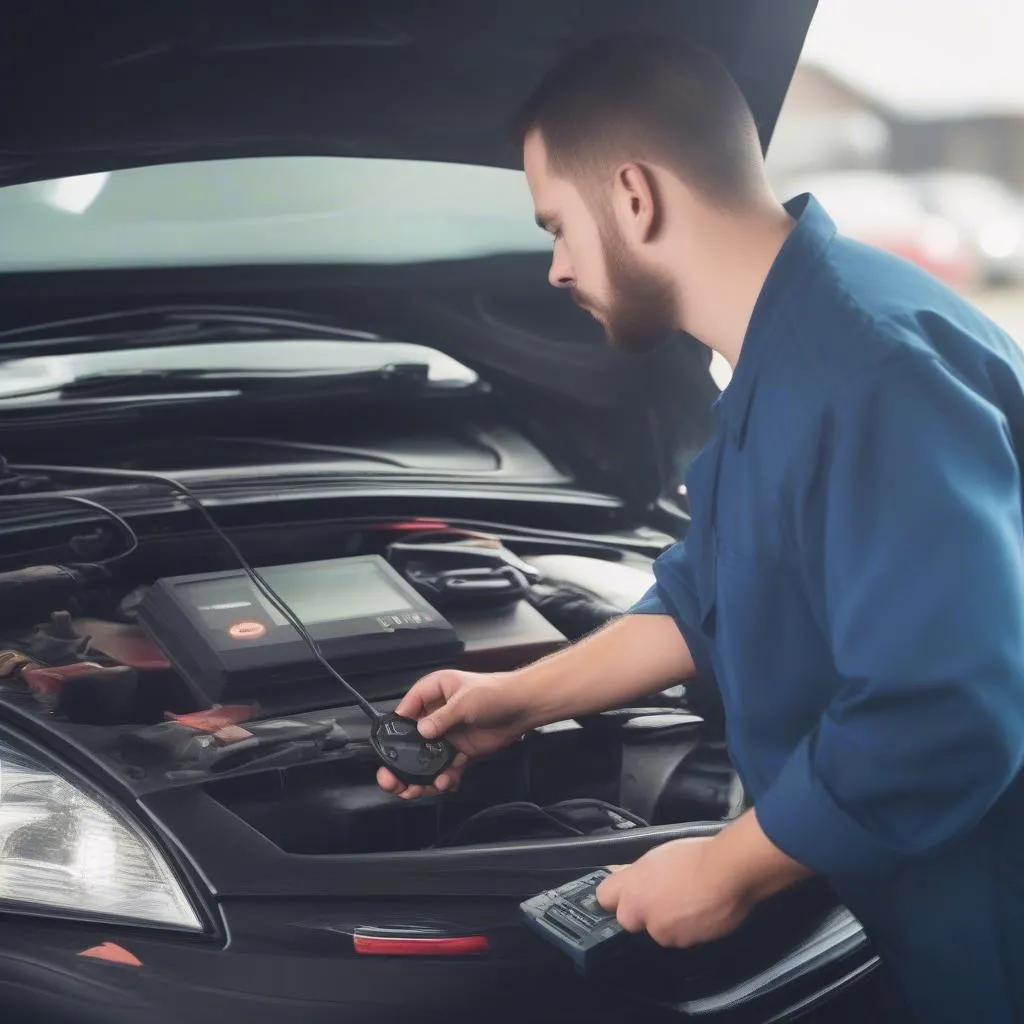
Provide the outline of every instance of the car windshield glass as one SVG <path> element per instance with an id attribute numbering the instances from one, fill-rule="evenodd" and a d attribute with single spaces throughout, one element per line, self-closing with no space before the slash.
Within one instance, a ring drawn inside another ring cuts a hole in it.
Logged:
<path id="1" fill-rule="evenodd" d="M 183 163 L 120 170 L 0 188 L 0 272 L 113 268 L 300 263 L 398 263 L 470 258 L 503 253 L 544 251 L 551 239 L 535 225 L 529 190 L 522 172 L 509 169 L 428 162 L 338 157 L 267 157 Z"/>

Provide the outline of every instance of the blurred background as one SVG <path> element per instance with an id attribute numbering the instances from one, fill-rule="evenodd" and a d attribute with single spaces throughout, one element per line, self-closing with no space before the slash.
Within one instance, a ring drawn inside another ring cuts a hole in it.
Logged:
<path id="1" fill-rule="evenodd" d="M 769 151 L 768 167 L 774 185 L 783 199 L 810 190 L 821 200 L 844 233 L 898 253 L 920 264 L 971 298 L 1024 345 L 1024 0 L 821 0 Z"/>

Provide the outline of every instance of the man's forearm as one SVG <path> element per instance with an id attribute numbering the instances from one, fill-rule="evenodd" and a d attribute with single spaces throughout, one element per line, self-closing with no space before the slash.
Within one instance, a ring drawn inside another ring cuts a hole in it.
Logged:
<path id="1" fill-rule="evenodd" d="M 715 850 L 711 862 L 750 903 L 757 903 L 774 895 L 811 876 L 813 872 L 777 848 L 768 838 L 760 827 L 754 808 L 746 812 L 716 835 L 710 845 Z"/>
<path id="2" fill-rule="evenodd" d="M 694 662 L 688 647 L 675 622 L 667 615 L 634 614 L 624 616 L 572 646 L 516 672 L 513 685 L 528 694 L 534 726 L 627 704 L 691 677 L 694 673 Z"/>

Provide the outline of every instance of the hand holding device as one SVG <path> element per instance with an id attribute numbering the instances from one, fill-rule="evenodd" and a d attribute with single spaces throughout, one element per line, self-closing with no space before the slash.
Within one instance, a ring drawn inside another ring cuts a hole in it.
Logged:
<path id="1" fill-rule="evenodd" d="M 600 967 L 620 951 L 629 939 L 629 934 L 617 920 L 615 914 L 604 909 L 597 900 L 597 889 L 612 872 L 603 867 L 557 888 L 540 893 L 520 904 L 522 918 L 531 929 L 571 958 L 580 973 L 587 974 Z"/>
<path id="2" fill-rule="evenodd" d="M 458 784 L 465 766 L 471 758 L 493 753 L 514 742 L 529 728 L 528 706 L 515 685 L 514 673 L 483 674 L 443 669 L 425 676 L 414 685 L 395 709 L 396 716 L 416 723 L 417 735 L 425 741 L 436 741 L 443 738 L 457 753 L 431 785 L 421 784 L 419 780 L 404 779 L 385 761 L 377 776 L 380 787 L 408 799 L 450 790 Z"/>
<path id="3" fill-rule="evenodd" d="M 426 740 L 419 734 L 416 721 L 391 712 L 381 716 L 371 725 L 370 742 L 375 752 L 393 776 L 404 783 L 421 785 L 433 782 L 437 776 L 452 764 L 458 752 L 444 739 Z"/>

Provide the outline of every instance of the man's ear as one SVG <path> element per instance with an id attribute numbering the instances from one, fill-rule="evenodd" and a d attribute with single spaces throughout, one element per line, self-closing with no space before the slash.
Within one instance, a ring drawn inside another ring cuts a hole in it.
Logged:
<path id="1" fill-rule="evenodd" d="M 616 170 L 613 186 L 613 204 L 620 228 L 624 234 L 638 244 L 653 241 L 660 229 L 662 218 L 661 194 L 654 176 L 648 167 L 637 163 L 624 163 Z"/>

